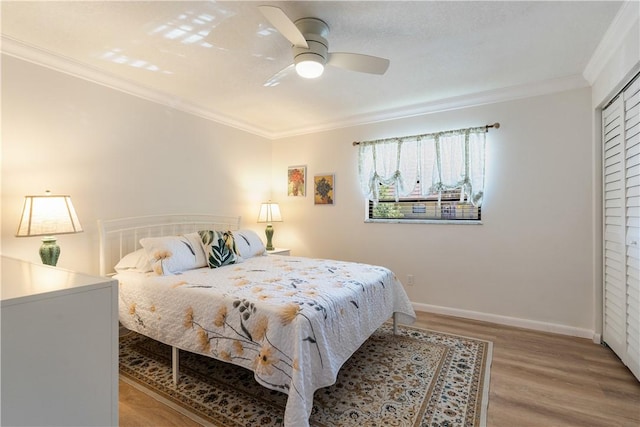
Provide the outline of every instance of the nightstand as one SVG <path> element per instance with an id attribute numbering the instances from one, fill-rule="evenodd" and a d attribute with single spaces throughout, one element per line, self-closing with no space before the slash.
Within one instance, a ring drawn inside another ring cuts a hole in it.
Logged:
<path id="1" fill-rule="evenodd" d="M 289 256 L 290 254 L 290 249 L 286 248 L 275 248 L 272 250 L 267 250 L 266 253 L 268 255 L 274 255 Z"/>

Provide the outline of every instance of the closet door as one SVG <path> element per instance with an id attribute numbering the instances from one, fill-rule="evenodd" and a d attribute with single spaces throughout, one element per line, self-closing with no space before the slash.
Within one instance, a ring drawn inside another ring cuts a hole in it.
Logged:
<path id="1" fill-rule="evenodd" d="M 610 105 L 603 110 L 603 203 L 603 339 L 640 380 L 640 182 L 640 80 L 637 76 Z"/>
<path id="2" fill-rule="evenodd" d="M 605 341 L 619 356 L 625 352 L 626 332 L 626 286 L 625 249 L 625 210 L 624 206 L 625 198 L 623 187 L 624 179 L 624 148 L 623 127 L 624 121 L 623 100 L 621 95 L 603 111 L 603 140 L 604 144 L 603 161 L 603 172 L 604 186 L 603 191 L 604 211 L 603 225 L 604 229 L 603 240 L 603 270 L 604 278 L 603 301 L 603 337 Z"/>
<path id="3" fill-rule="evenodd" d="M 627 293 L 626 297 L 627 305 L 627 357 L 626 364 L 640 380 L 640 225 L 640 78 L 636 78 L 632 84 L 624 90 L 625 122 L 625 160 L 626 232 L 626 265 L 627 269 L 626 280 Z"/>

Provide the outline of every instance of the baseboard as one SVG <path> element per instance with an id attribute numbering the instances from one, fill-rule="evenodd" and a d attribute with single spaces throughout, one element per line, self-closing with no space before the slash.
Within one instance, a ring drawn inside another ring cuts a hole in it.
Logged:
<path id="1" fill-rule="evenodd" d="M 511 317 L 487 313 L 473 311 L 419 303 L 412 303 L 415 310 L 464 318 L 489 322 L 504 325 L 517 327 L 539 331 L 547 332 L 589 339 L 596 343 L 600 342 L 599 334 L 596 334 L 594 330 L 579 328 L 565 325 Z"/>

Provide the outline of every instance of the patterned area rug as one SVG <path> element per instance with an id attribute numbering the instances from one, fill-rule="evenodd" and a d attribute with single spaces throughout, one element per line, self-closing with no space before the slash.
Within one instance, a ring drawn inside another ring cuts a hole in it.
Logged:
<path id="1" fill-rule="evenodd" d="M 336 384 L 316 391 L 310 423 L 314 427 L 385 426 L 456 426 L 473 427 L 486 425 L 486 414 L 492 346 L 491 342 L 409 327 L 399 326 L 399 335 L 393 336 L 391 325 L 385 324 L 371 336 L 340 370 Z M 286 395 L 266 389 L 255 382 L 252 372 L 234 365 L 186 352 L 180 352 L 180 382 L 176 388 L 172 383 L 170 347 L 130 331 L 120 338 L 120 373 L 122 379 L 144 391 L 170 404 L 181 412 L 201 422 L 221 427 L 282 426 Z"/>

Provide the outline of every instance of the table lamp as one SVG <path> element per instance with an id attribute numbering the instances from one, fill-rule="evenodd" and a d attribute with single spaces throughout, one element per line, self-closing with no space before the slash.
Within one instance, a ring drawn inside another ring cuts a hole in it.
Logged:
<path id="1" fill-rule="evenodd" d="M 266 251 L 274 250 L 274 247 L 272 243 L 272 239 L 274 232 L 271 222 L 282 222 L 282 219 L 278 203 L 273 203 L 271 201 L 260 204 L 261 206 L 257 223 L 267 223 L 266 227 L 265 232 L 267 239 Z"/>
<path id="2" fill-rule="evenodd" d="M 83 231 L 71 201 L 71 197 L 67 195 L 52 195 L 48 190 L 45 195 L 37 196 L 25 196 L 23 210 L 16 237 L 43 236 L 42 245 L 39 251 L 41 259 L 44 264 L 56 266 L 60 253 L 60 248 L 57 244 L 54 235 L 78 233 Z"/>

